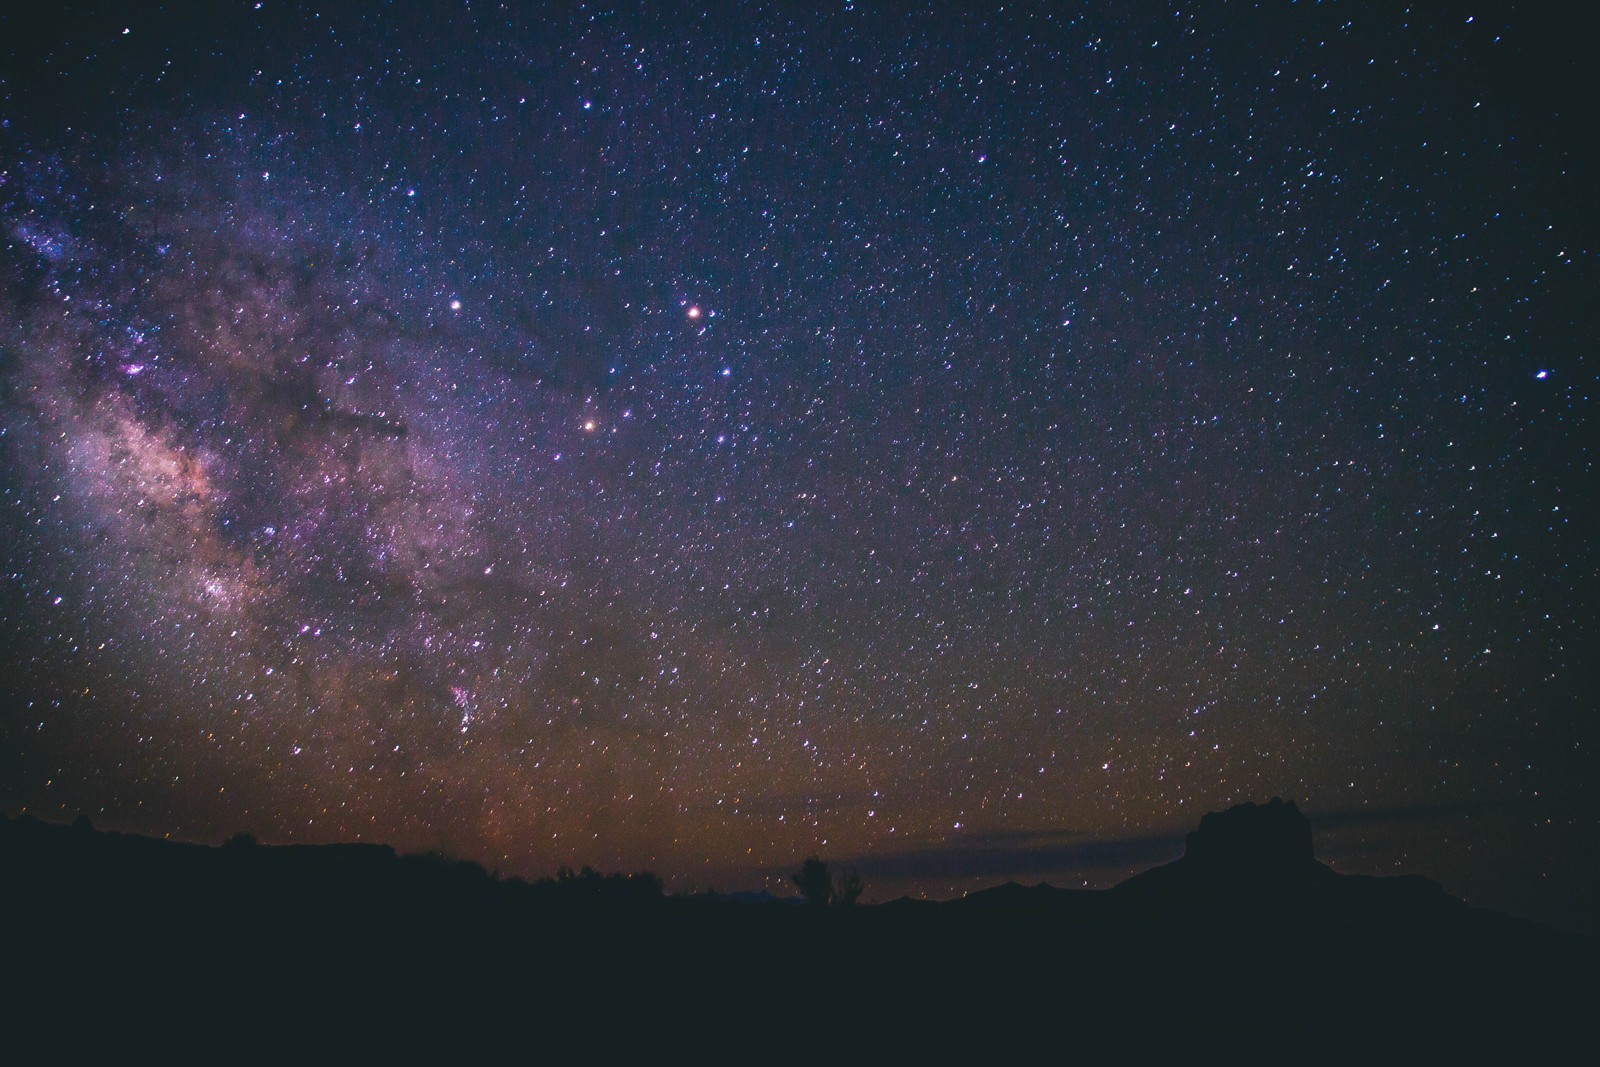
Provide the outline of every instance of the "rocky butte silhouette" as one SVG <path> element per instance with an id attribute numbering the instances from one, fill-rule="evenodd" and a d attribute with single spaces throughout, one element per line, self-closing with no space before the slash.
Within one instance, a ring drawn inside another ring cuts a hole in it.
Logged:
<path id="1" fill-rule="evenodd" d="M 1472 944 L 1476 950 L 1513 951 L 1516 945 L 1553 943 L 1562 936 L 1542 926 L 1471 907 L 1445 893 L 1438 883 L 1418 875 L 1379 877 L 1342 875 L 1314 859 L 1311 825 L 1294 803 L 1275 798 L 1265 806 L 1248 803 L 1203 816 L 1198 829 L 1187 835 L 1185 854 L 1177 860 L 1134 876 L 1109 891 L 1128 919 L 1170 932 L 1177 926 L 1200 938 L 1218 929 L 1270 941 L 1292 931 L 1306 945 L 1320 944 L 1332 962 L 1347 956 L 1351 945 L 1362 945 L 1371 952 L 1392 952 L 1402 945 L 1449 956 L 1455 944 Z"/>
<path id="2" fill-rule="evenodd" d="M 1259 907 L 1263 898 L 1287 899 L 1342 883 L 1335 872 L 1315 860 L 1311 825 L 1294 804 L 1275 797 L 1266 805 L 1247 803 L 1203 816 L 1198 828 L 1187 835 L 1184 854 L 1180 859 L 1137 875 L 1120 884 L 1114 891 L 1126 899 L 1159 899 L 1174 903 L 1207 899 L 1217 903 L 1242 900 Z"/>
<path id="3" fill-rule="evenodd" d="M 1282 1050 L 1296 1060 L 1359 1052 L 1379 1040 L 1388 1051 L 1548 1047 L 1579 1032 L 1595 998 L 1594 940 L 1469 907 L 1424 878 L 1343 876 L 1314 859 L 1311 826 L 1294 804 L 1275 799 L 1204 816 L 1179 859 L 1100 892 L 1008 884 L 948 902 L 903 901 L 847 909 L 805 908 L 711 896 L 665 897 L 655 876 L 601 875 L 588 869 L 535 883 L 495 878 L 474 864 L 400 855 L 376 845 L 266 846 L 243 834 L 219 849 L 43 823 L 26 816 L 0 821 L 0 900 L 8 927 L 6 969 L 22 996 L 9 1002 L 24 1031 L 71 1013 L 131 1011 L 140 1018 L 204 1017 L 243 1027 L 288 1017 L 337 1029 L 357 1020 L 394 1019 L 407 1034 L 444 1011 L 467 1011 L 501 1042 L 557 1033 L 603 1034 L 614 1051 L 641 1025 L 647 1052 L 706 1042 L 711 1034 L 795 1034 L 864 1051 L 951 1050 L 960 1039 L 989 1049 Z"/>
<path id="4" fill-rule="evenodd" d="M 1293 803 L 1274 798 L 1264 807 L 1249 803 L 1203 816 L 1198 829 L 1187 835 L 1184 861 L 1200 869 L 1270 875 L 1274 872 L 1290 872 L 1307 867 L 1314 861 L 1311 826 Z"/>

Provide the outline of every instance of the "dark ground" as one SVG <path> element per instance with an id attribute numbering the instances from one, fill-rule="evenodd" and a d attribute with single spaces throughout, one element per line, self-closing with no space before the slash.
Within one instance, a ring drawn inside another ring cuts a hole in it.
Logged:
<path id="1" fill-rule="evenodd" d="M 84 1054 L 104 1041 L 125 1050 L 258 1053 L 281 1045 L 363 1053 L 494 1049 L 531 1059 L 562 1049 L 608 1055 L 722 1049 L 816 1059 L 972 1049 L 1069 1053 L 1094 1048 L 1147 1058 L 1199 1049 L 1311 1059 L 1369 1053 L 1554 1052 L 1578 1032 L 1594 1002 L 1594 941 L 1465 906 L 1425 879 L 1342 877 L 1315 861 L 1298 811 L 1277 803 L 1208 817 L 1183 858 L 1102 893 L 1006 885 L 956 901 L 831 908 L 662 895 L 653 877 L 581 875 L 532 883 L 497 880 L 474 865 L 397 854 L 379 845 L 266 847 L 245 840 L 216 848 L 44 824 L 25 816 L 0 823 L 11 1032 L 21 1044 Z"/>

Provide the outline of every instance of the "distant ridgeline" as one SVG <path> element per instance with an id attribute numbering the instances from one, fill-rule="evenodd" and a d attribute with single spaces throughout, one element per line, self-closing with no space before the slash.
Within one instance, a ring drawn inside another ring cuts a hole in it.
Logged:
<path id="1" fill-rule="evenodd" d="M 974 1028 L 989 1019 L 1017 1033 L 1077 1024 L 1132 1027 L 1143 1035 L 1299 1034 L 1341 1019 L 1337 1033 L 1355 1042 L 1399 1035 L 1431 1050 L 1455 1043 L 1480 1051 L 1491 1041 L 1542 1041 L 1578 1028 L 1596 1002 L 1595 941 L 1468 907 L 1425 878 L 1344 877 L 1314 859 L 1310 825 L 1293 803 L 1277 800 L 1206 815 L 1187 840 L 1185 856 L 1102 892 L 1009 884 L 944 903 L 902 899 L 881 905 L 834 909 L 708 897 L 668 897 L 654 875 L 602 875 L 586 869 L 533 883 L 495 878 L 474 864 L 399 855 L 382 845 L 264 846 L 245 836 L 213 848 L 44 823 L 27 816 L 0 820 L 0 906 L 8 924 L 5 967 L 53 1005 L 117 988 L 125 996 L 230 996 L 230 1003 L 267 1003 L 321 989 L 328 997 L 374 999 L 460 995 L 462 984 L 564 1022 L 607 1026 L 617 1012 L 671 1010 L 679 1021 L 737 1007 L 745 1020 L 771 1016 L 771 1025 L 859 1026 L 874 1034 L 908 1012 Z"/>

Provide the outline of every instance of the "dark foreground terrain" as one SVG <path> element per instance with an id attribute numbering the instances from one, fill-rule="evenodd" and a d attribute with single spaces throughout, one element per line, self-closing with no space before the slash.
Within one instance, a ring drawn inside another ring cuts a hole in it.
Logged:
<path id="1" fill-rule="evenodd" d="M 828 908 L 663 896 L 655 878 L 583 875 L 536 883 L 495 879 L 474 865 L 398 855 L 382 845 L 264 847 L 246 839 L 214 848 L 42 823 L 26 816 L 0 821 L 0 896 L 5 918 L 5 1025 L 13 1046 L 44 1047 L 69 1058 L 97 1047 L 215 1053 L 229 1059 L 298 1047 L 324 1057 L 354 1053 L 466 1054 L 490 1049 L 523 1060 L 575 1054 L 678 1056 L 682 1051 L 833 1060 L 921 1053 L 1032 1054 L 1068 1061 L 1094 1050 L 1141 1060 L 1197 1048 L 1298 1061 L 1365 1055 L 1514 1052 L 1558 1054 L 1585 1033 L 1596 1002 L 1595 941 L 1468 907 L 1425 879 L 1343 877 L 1313 859 L 1309 825 L 1292 804 L 1276 802 L 1206 816 L 1181 859 L 1099 893 L 1010 884 L 953 901 Z"/>

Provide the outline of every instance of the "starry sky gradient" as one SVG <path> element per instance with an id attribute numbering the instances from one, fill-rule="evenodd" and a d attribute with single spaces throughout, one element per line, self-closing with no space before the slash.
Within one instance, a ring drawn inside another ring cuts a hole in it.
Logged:
<path id="1" fill-rule="evenodd" d="M 378 840 L 538 876 L 564 863 L 660 871 L 673 887 L 773 888 L 810 852 L 861 866 L 871 895 L 948 894 L 1006 879 L 1101 885 L 1181 851 L 1181 836 L 1206 810 L 1282 794 L 1317 818 L 1319 852 L 1343 871 L 1428 873 L 1468 899 L 1588 929 L 1600 926 L 1594 681 L 1595 117 L 1572 27 L 1516 6 L 1295 3 L 928 5 L 295 4 L 245 1 L 0 14 L 0 622 L 0 807 L 206 841 L 246 830 L 272 841 Z"/>

